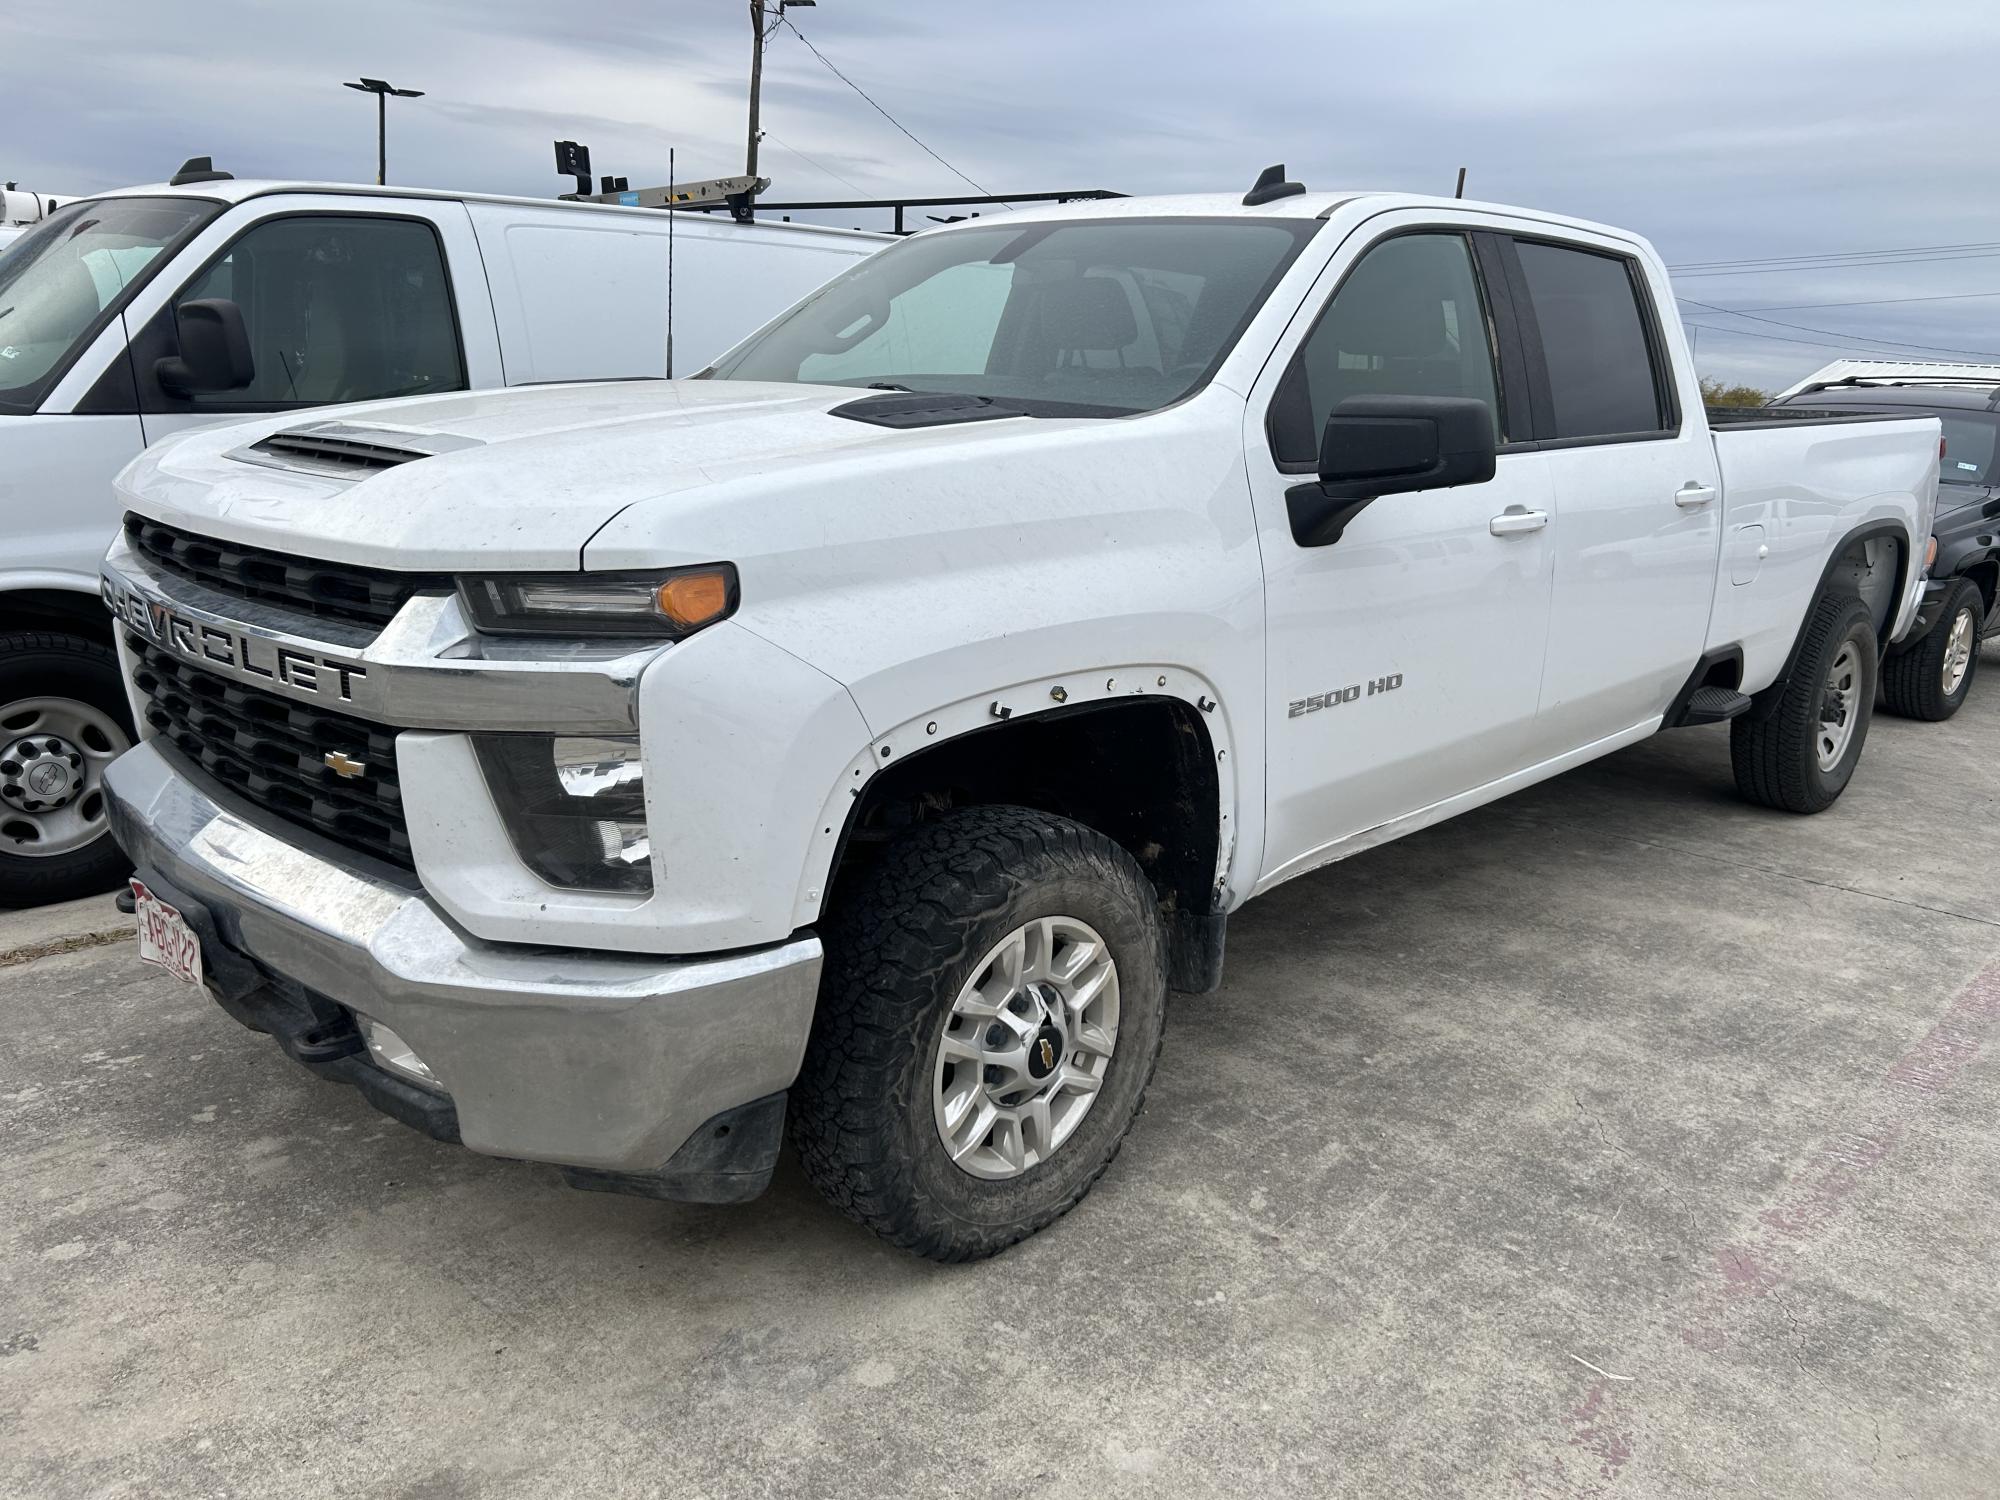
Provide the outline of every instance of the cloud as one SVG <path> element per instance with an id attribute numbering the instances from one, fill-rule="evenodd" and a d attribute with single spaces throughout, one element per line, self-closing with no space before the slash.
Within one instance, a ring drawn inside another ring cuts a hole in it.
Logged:
<path id="1" fill-rule="evenodd" d="M 950 163 L 998 192 L 1101 185 L 1135 192 L 1237 188 L 1275 159 L 1315 187 L 1374 186 L 1448 192 L 1457 167 L 1469 166 L 1471 195 L 1595 217 L 1647 233 L 1671 262 L 1996 240 L 1984 132 L 1965 123 L 1965 86 L 2000 63 L 2000 6 L 1900 7 L 1826 0 L 1811 9 L 1696 0 L 1654 6 L 1489 0 L 1276 0 L 1254 7 L 1190 0 L 1018 0 L 986 6 L 827 0 L 793 19 L 840 68 Z M 336 8 L 208 0 L 196 12 L 147 0 L 75 0 L 60 9 L 14 6 L 0 22 L 10 85 L 0 99 L 0 174 L 48 191 L 83 191 L 163 178 L 187 155 L 208 154 L 237 174 L 367 181 L 374 168 L 373 105 L 337 84 L 363 72 L 428 91 L 425 99 L 391 101 L 390 172 L 401 183 L 535 194 L 560 191 L 548 143 L 559 136 L 587 141 L 600 171 L 663 182 L 669 145 L 685 178 L 740 171 L 750 38 L 743 0 L 579 0 L 558 9 L 525 0 L 346 0 Z M 964 188 L 781 31 L 766 61 L 764 170 L 784 197 L 951 193 Z M 1730 307 L 1892 298 L 2000 287 L 1998 260 L 1690 279 L 1687 295 Z M 1879 338 L 2000 352 L 2000 298 L 1772 313 L 1778 319 Z M 1707 373 L 1775 387 L 1839 352 L 1832 337 L 1702 311 L 1699 360 Z"/>

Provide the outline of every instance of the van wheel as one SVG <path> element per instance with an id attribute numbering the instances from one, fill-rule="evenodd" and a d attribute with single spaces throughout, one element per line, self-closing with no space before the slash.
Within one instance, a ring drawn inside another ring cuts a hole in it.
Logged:
<path id="1" fill-rule="evenodd" d="M 1814 604 L 1791 677 L 1774 712 L 1754 720 L 1745 716 L 1732 721 L 1731 750 L 1735 779 L 1741 795 L 1765 806 L 1798 813 L 1821 812 L 1839 798 L 1852 775 L 1863 749 L 1876 692 L 1878 661 L 1873 619 L 1864 603 L 1851 595 L 1826 595 Z"/>
<path id="2" fill-rule="evenodd" d="M 102 783 L 105 767 L 132 743 L 123 684 L 115 654 L 108 646 L 68 633 L 32 632 L 0 635 L 0 906 L 33 906 L 111 890 L 131 868 L 110 835 Z"/>
<path id="3" fill-rule="evenodd" d="M 1881 665 L 1883 705 L 1900 716 L 1938 722 L 1953 717 L 1967 697 L 1978 666 L 1981 627 L 1986 613 L 1984 598 L 1974 581 L 1961 578 L 1947 596 L 1943 611 L 1930 631 L 1907 650 L 1891 654 Z"/>
<path id="4" fill-rule="evenodd" d="M 1125 850 L 1079 823 L 1028 809 L 995 806 L 961 812 L 906 834 L 855 887 L 823 930 L 826 958 L 818 1010 L 790 1115 L 793 1140 L 809 1178 L 837 1208 L 898 1246 L 942 1262 L 990 1256 L 1054 1221 L 1078 1202 L 1113 1160 L 1138 1110 L 1157 1059 L 1165 1019 L 1167 938 L 1152 886 Z"/>

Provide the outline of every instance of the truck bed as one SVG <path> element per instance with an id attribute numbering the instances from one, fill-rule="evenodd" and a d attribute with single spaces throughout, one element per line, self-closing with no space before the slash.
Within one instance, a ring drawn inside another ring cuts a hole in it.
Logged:
<path id="1" fill-rule="evenodd" d="M 1743 687 L 1753 692 L 1769 684 L 1781 670 L 1802 620 L 1824 582 L 1825 566 L 1855 533 L 1900 532 L 1907 523 L 1907 497 L 1921 497 L 1916 543 L 1928 532 L 1936 487 L 1937 441 L 1935 420 L 1904 410 L 1762 407 L 1709 412 L 1725 495 L 1722 577 L 1712 616 L 1711 643 L 1739 643 L 1744 653 Z M 1881 621 L 1891 639 L 1905 630 L 1918 593 L 1907 586 L 1921 560 L 1906 559 L 1887 543 L 1869 548 L 1870 568 L 1882 571 L 1857 591 L 1882 605 Z M 1928 426 L 1929 442 L 1917 437 Z"/>

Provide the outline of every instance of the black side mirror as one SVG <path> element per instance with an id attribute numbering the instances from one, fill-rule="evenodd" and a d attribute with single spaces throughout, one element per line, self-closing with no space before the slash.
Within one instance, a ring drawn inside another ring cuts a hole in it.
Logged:
<path id="1" fill-rule="evenodd" d="M 1487 482 L 1496 472 L 1496 445 L 1491 412 L 1485 401 L 1464 397 L 1368 395 L 1346 398 L 1330 414 L 1323 433 L 1316 482 L 1297 485 L 1287 491 L 1288 513 L 1295 541 L 1302 546 L 1326 546 L 1338 541 L 1353 518 L 1381 495 Z"/>
<path id="2" fill-rule="evenodd" d="M 255 376 L 254 362 L 241 309 L 231 299 L 197 299 L 180 303 L 174 311 L 181 355 L 160 359 L 155 365 L 156 378 L 167 391 L 182 395 L 198 392 L 239 390 L 248 386 Z"/>

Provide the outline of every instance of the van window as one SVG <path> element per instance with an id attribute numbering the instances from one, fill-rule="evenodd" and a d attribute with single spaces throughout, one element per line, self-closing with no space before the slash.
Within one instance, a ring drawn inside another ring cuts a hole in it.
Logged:
<path id="1" fill-rule="evenodd" d="M 1393 236 L 1371 247 L 1347 275 L 1290 366 L 1274 403 L 1270 429 L 1276 458 L 1289 467 L 1314 463 L 1327 418 L 1344 399 L 1362 395 L 1470 397 L 1484 402 L 1493 414 L 1496 437 L 1505 433 L 1487 319 L 1467 240 L 1456 233 L 1414 233 Z"/>
<path id="2" fill-rule="evenodd" d="M 1622 257 L 1544 243 L 1515 242 L 1541 339 L 1551 396 L 1556 440 L 1656 433 L 1667 427 L 1651 348 L 1629 260 Z"/>
<path id="3" fill-rule="evenodd" d="M 249 387 L 235 391 L 195 393 L 189 400 L 197 407 L 237 409 L 362 401 L 466 389 L 467 383 L 443 256 L 433 227 L 420 221 L 347 215 L 282 217 L 252 227 L 182 291 L 177 301 L 224 297 L 241 307 L 256 371 Z"/>

